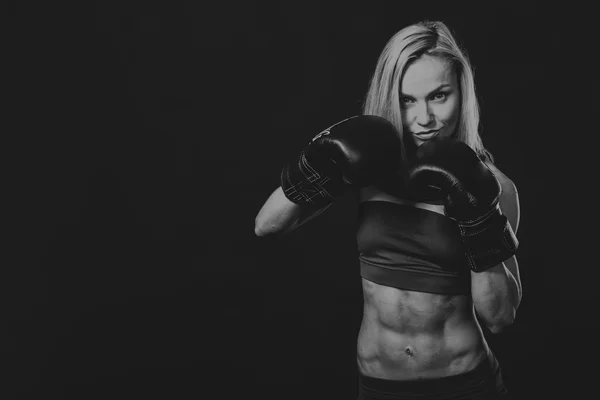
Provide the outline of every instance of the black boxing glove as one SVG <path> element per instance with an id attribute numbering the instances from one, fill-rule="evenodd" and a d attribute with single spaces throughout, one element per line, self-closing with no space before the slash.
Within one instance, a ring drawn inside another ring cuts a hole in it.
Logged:
<path id="1" fill-rule="evenodd" d="M 457 221 L 471 271 L 479 272 L 484 271 L 512 257 L 518 248 L 518 241 L 505 215 L 500 212 L 499 201 L 502 190 L 500 183 L 489 168 L 482 162 L 474 151 L 465 143 L 454 139 L 445 138 L 427 141 L 417 149 L 414 161 L 407 172 L 407 184 L 412 197 L 417 201 L 444 200 L 445 214 Z"/>
<path id="2" fill-rule="evenodd" d="M 343 195 L 347 189 L 365 187 L 398 171 L 401 164 L 401 141 L 395 127 L 384 118 L 371 115 L 361 115 L 348 118 L 324 130 L 314 137 L 306 148 L 301 151 L 298 157 L 285 165 L 281 173 L 281 186 L 286 197 L 295 204 L 309 204 L 319 207 L 327 205 Z"/>

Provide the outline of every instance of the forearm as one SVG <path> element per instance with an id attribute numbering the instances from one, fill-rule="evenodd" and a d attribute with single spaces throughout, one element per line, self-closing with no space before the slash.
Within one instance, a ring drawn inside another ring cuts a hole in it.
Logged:
<path id="1" fill-rule="evenodd" d="M 283 193 L 281 187 L 278 187 L 267 200 L 255 218 L 255 234 L 258 236 L 290 232 L 321 213 L 326 210 L 328 206 L 318 208 L 307 205 L 302 205 L 296 204 L 288 200 Z"/>
<path id="2" fill-rule="evenodd" d="M 478 315 L 493 333 L 497 333 L 514 321 L 521 299 L 521 288 L 517 279 L 504 264 L 500 264 L 484 272 L 471 272 L 472 286 L 472 293 L 475 309 Z"/>

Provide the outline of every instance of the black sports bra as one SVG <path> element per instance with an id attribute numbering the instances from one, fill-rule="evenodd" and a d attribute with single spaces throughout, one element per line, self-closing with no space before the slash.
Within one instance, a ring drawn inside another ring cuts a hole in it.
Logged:
<path id="1" fill-rule="evenodd" d="M 379 284 L 408 290 L 442 294 L 470 294 L 470 273 L 457 224 L 450 218 L 435 212 L 408 205 L 376 200 L 359 203 L 357 239 L 361 272 L 363 278 Z"/>

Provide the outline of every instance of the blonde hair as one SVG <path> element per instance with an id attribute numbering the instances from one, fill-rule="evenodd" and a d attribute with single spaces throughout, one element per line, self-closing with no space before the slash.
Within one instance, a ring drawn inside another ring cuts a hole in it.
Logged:
<path id="1" fill-rule="evenodd" d="M 388 42 L 380 55 L 368 89 L 363 108 L 363 114 L 381 116 L 390 121 L 396 128 L 404 143 L 402 120 L 400 109 L 400 85 L 406 69 L 410 63 L 424 55 L 437 56 L 449 61 L 455 69 L 459 82 L 461 98 L 460 116 L 454 137 L 466 143 L 485 161 L 493 161 L 493 157 L 484 147 L 479 132 L 479 105 L 476 95 L 473 71 L 465 51 L 461 49 L 450 30 L 442 21 L 423 21 L 404 28 L 395 34 Z M 404 162 L 407 155 L 403 145 L 402 158 Z"/>

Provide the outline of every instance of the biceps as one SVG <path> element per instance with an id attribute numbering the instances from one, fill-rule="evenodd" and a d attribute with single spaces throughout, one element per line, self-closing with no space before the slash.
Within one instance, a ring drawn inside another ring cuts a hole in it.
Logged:
<path id="1" fill-rule="evenodd" d="M 513 231 L 516 235 L 519 225 L 520 221 L 520 204 L 517 189 L 513 182 L 508 181 L 503 184 L 503 192 L 500 199 L 500 206 L 502 213 L 506 216 Z"/>

